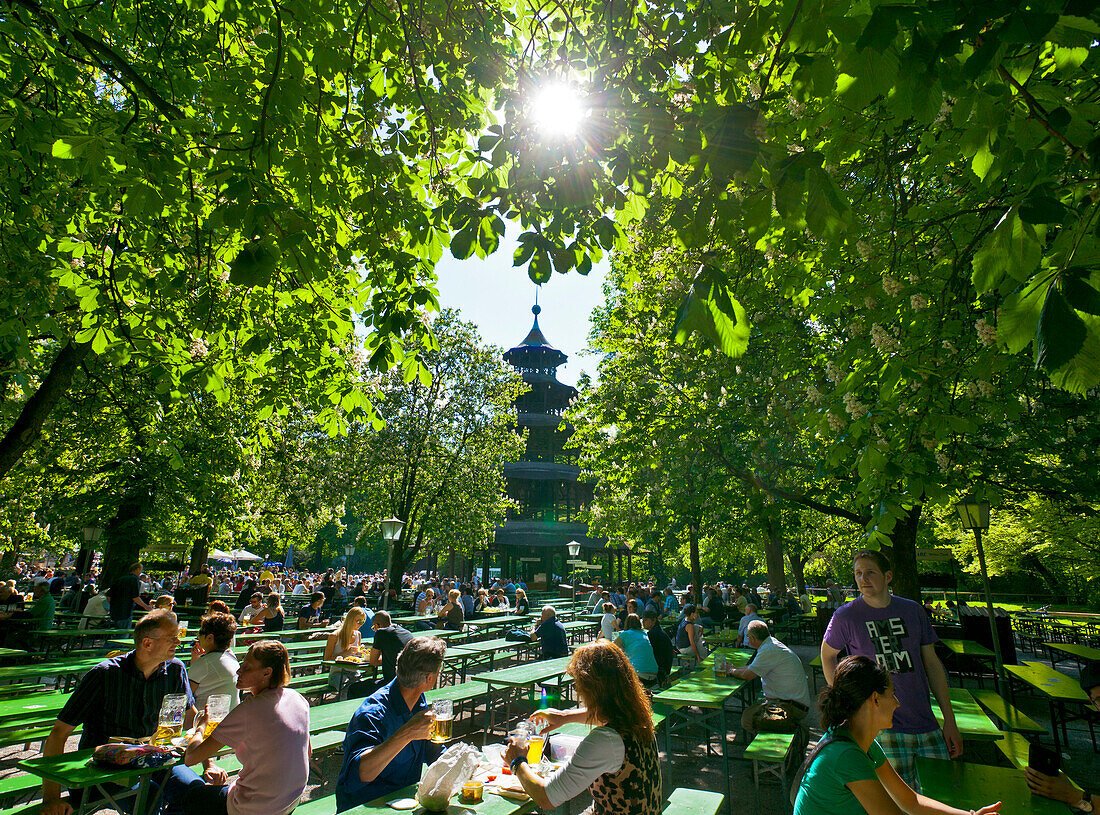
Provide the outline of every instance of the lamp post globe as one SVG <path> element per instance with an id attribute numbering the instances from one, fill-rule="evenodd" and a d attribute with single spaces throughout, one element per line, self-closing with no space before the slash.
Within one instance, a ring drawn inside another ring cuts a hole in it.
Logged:
<path id="1" fill-rule="evenodd" d="M 403 521 L 392 516 L 380 522 L 382 538 L 387 544 L 386 577 L 383 596 L 383 610 L 388 608 L 389 585 L 391 581 L 392 567 L 392 553 L 394 543 L 400 539 L 405 525 Z"/>

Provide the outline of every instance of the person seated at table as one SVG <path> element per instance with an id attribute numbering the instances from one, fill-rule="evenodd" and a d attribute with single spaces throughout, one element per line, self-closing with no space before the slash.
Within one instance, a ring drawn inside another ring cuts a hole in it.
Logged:
<path id="1" fill-rule="evenodd" d="M 509 607 L 509 603 L 504 589 L 501 588 L 496 590 L 493 596 L 490 600 L 490 608 L 501 609 L 507 610 Z"/>
<path id="2" fill-rule="evenodd" d="M 154 609 L 161 610 L 174 611 L 175 605 L 175 600 L 172 595 L 162 594 L 155 598 L 153 605 Z"/>
<path id="3" fill-rule="evenodd" d="M 710 629 L 721 626 L 725 619 L 726 615 L 725 609 L 720 597 L 716 588 L 712 587 L 707 589 L 703 604 L 702 617 L 697 621 L 706 628 Z"/>
<path id="4" fill-rule="evenodd" d="M 624 629 L 614 638 L 613 642 L 624 651 L 639 677 L 646 684 L 651 684 L 657 679 L 658 667 L 652 645 L 647 635 L 642 629 L 641 621 L 637 614 L 632 613 L 627 616 Z"/>
<path id="5" fill-rule="evenodd" d="M 757 613 L 757 605 L 750 603 L 745 606 L 745 613 L 740 620 L 738 624 L 738 631 L 735 643 L 736 647 L 741 647 L 747 644 L 746 639 L 748 626 L 755 621 L 764 621 Z"/>
<path id="6" fill-rule="evenodd" d="M 77 581 L 66 586 L 63 594 L 57 601 L 57 610 L 72 613 L 79 613 L 79 608 L 83 595 L 84 585 L 78 578 Z"/>
<path id="7" fill-rule="evenodd" d="M 435 687 L 445 654 L 445 643 L 436 637 L 420 637 L 411 640 L 402 650 L 397 660 L 395 678 L 366 698 L 348 723 L 343 745 L 344 759 L 336 782 L 336 812 L 342 812 L 419 781 L 424 764 L 433 762 L 441 754 L 442 746 L 428 741 L 434 716 L 423 694 Z"/>
<path id="8" fill-rule="evenodd" d="M 24 609 L 24 597 L 16 591 L 16 580 L 9 580 L 5 582 L 0 582 L 0 614 L 7 614 Z"/>
<path id="9" fill-rule="evenodd" d="M 670 616 L 674 615 L 678 616 L 681 608 L 679 600 L 674 591 L 672 586 L 667 586 L 664 591 L 665 596 L 664 599 L 662 616 Z"/>
<path id="10" fill-rule="evenodd" d="M 0 620 L 11 620 L 25 624 L 21 630 L 9 632 L 6 642 L 9 647 L 30 647 L 33 632 L 48 630 L 53 627 L 56 607 L 55 599 L 49 591 L 49 583 L 39 582 L 34 585 L 32 602 L 26 610 L 0 613 Z"/>
<path id="11" fill-rule="evenodd" d="M 180 694 L 186 696 L 184 728 L 189 728 L 194 720 L 196 712 L 184 664 L 174 656 L 180 641 L 175 614 L 163 611 L 153 611 L 143 616 L 133 628 L 134 649 L 125 654 L 105 659 L 84 675 L 61 711 L 42 747 L 42 755 L 48 757 L 63 754 L 67 740 L 78 726 L 82 726 L 78 749 L 93 748 L 106 743 L 113 737 L 144 738 L 152 736 L 157 728 L 162 700 L 168 694 Z M 60 787 L 56 782 L 44 781 L 41 815 L 67 815 L 83 801 L 83 789 L 70 790 L 68 802 L 62 800 Z"/>
<path id="12" fill-rule="evenodd" d="M 703 639 L 703 627 L 697 622 L 698 615 L 694 604 L 688 604 L 683 609 L 683 613 L 678 625 L 674 641 L 680 655 L 692 657 L 701 662 L 706 656 L 708 652 Z"/>
<path id="13" fill-rule="evenodd" d="M 544 734 L 570 722 L 586 723 L 594 726 L 563 767 L 544 780 L 526 761 L 527 746 L 515 737 L 510 739 L 504 757 L 522 786 L 538 808 L 548 810 L 558 807 L 587 790 L 592 797 L 591 815 L 659 815 L 662 804 L 661 775 L 651 707 L 645 692 L 624 652 L 610 643 L 597 642 L 580 646 L 573 655 L 566 670 L 574 679 L 577 696 L 582 706 L 567 712 L 551 708 L 534 713 L 535 721 L 543 724 L 540 732 Z"/>
<path id="14" fill-rule="evenodd" d="M 78 624 L 78 629 L 98 628 L 103 627 L 109 614 L 109 599 L 106 591 L 100 589 L 95 595 L 91 597 L 83 609 L 81 619 Z"/>
<path id="15" fill-rule="evenodd" d="M 230 650 L 237 626 L 236 620 L 228 613 L 216 613 L 204 616 L 200 622 L 198 634 L 192 648 L 188 678 L 192 693 L 196 701 L 196 710 L 203 710 L 210 694 L 229 694 L 231 709 L 239 702 L 236 687 L 236 678 L 239 662 Z"/>
<path id="16" fill-rule="evenodd" d="M 801 595 L 799 595 L 799 601 L 801 608 L 802 614 L 810 614 L 813 610 L 813 606 L 812 601 L 807 589 L 804 589 Z"/>
<path id="17" fill-rule="evenodd" d="M 360 627 L 366 619 L 365 610 L 355 605 L 347 611 L 339 629 L 328 636 L 323 657 L 323 662 L 329 662 L 350 657 L 362 657 Z M 337 692 L 341 691 L 347 680 L 359 677 L 358 669 L 340 665 L 333 665 L 329 675 L 329 687 Z"/>
<path id="18" fill-rule="evenodd" d="M 521 588 L 517 588 L 516 593 L 516 605 L 513 613 L 517 615 L 526 616 L 530 614 L 530 604 L 525 590 Z"/>
<path id="19" fill-rule="evenodd" d="M 539 660 L 545 660 L 566 656 L 570 653 L 566 632 L 562 623 L 558 620 L 554 606 L 548 604 L 543 606 L 539 623 L 535 625 L 531 633 L 531 640 L 540 642 L 540 651 Z"/>
<path id="20" fill-rule="evenodd" d="M 753 621 L 747 628 L 748 645 L 756 651 L 750 666 L 730 669 L 729 675 L 750 681 L 760 677 L 764 700 L 747 707 L 742 714 L 741 727 L 749 733 L 764 732 L 796 732 L 800 735 L 792 752 L 801 757 L 807 734 L 801 726 L 812 700 L 804 669 L 800 659 L 789 647 L 771 636 L 768 625 L 762 621 Z"/>
<path id="21" fill-rule="evenodd" d="M 261 624 L 265 633 L 282 631 L 285 623 L 285 614 L 281 604 L 281 596 L 276 593 L 266 595 L 263 608 L 252 615 L 253 624 Z"/>
<path id="22" fill-rule="evenodd" d="M 673 665 L 676 652 L 676 648 L 667 632 L 660 624 L 658 614 L 650 609 L 643 613 L 642 623 L 652 647 L 657 667 L 657 683 L 663 686 L 668 680 Z"/>
<path id="23" fill-rule="evenodd" d="M 439 611 L 439 605 L 436 600 L 435 590 L 431 588 L 426 588 L 422 599 L 418 602 L 416 611 L 417 615 L 424 616 L 433 616 Z"/>
<path id="24" fill-rule="evenodd" d="M 258 592 L 254 592 L 251 597 L 249 605 L 245 606 L 241 612 L 238 619 L 239 624 L 243 627 L 250 627 L 260 625 L 262 619 L 260 615 L 264 612 L 263 596 Z"/>
<path id="25" fill-rule="evenodd" d="M 451 631 L 461 631 L 465 621 L 464 610 L 460 601 L 460 591 L 456 589 L 449 589 L 447 602 L 439 611 L 436 621 L 437 626 Z"/>
<path id="26" fill-rule="evenodd" d="M 1059 771 L 1057 776 L 1049 776 L 1028 766 L 1026 773 L 1028 786 L 1034 794 L 1062 802 L 1079 811 L 1094 812 L 1100 808 L 1100 794 L 1084 790 L 1068 777 L 1064 771 Z M 1080 685 L 1088 696 L 1094 709 L 1100 712 L 1100 660 L 1086 663 L 1080 674 Z"/>
<path id="27" fill-rule="evenodd" d="M 614 604 L 609 601 L 604 603 L 602 607 L 603 614 L 600 621 L 601 637 L 609 641 L 613 639 L 615 633 L 619 628 L 619 622 Z"/>
<path id="28" fill-rule="evenodd" d="M 244 581 L 235 605 L 235 611 L 239 614 L 250 602 L 253 594 L 256 593 L 257 581 L 252 577 L 247 577 Z"/>
<path id="29" fill-rule="evenodd" d="M 186 747 L 182 764 L 173 768 L 164 789 L 164 815 L 286 815 L 296 807 L 307 783 L 311 751 L 309 736 L 310 717 L 308 701 L 296 691 L 286 686 L 290 679 L 289 656 L 284 646 L 276 640 L 262 640 L 250 646 L 237 672 L 236 688 L 250 693 L 216 727 L 208 738 L 202 738 L 207 716 L 204 710 L 196 718 L 196 731 Z M 232 782 L 215 766 L 201 778 L 187 766 L 209 761 L 225 746 L 232 748 L 242 768 Z"/>
<path id="30" fill-rule="evenodd" d="M 368 656 L 368 663 L 372 666 L 381 668 L 382 680 L 380 684 L 376 682 L 369 692 L 373 692 L 381 684 L 389 683 L 396 675 L 396 665 L 399 654 L 408 643 L 414 639 L 410 631 L 398 624 L 393 623 L 388 610 L 379 610 L 374 615 L 372 623 L 373 633 L 373 641 Z"/>
<path id="31" fill-rule="evenodd" d="M 882 815 L 903 812 L 912 815 L 987 815 L 1001 811 L 1000 802 L 970 810 L 960 810 L 915 792 L 895 771 L 875 737 L 881 730 L 890 728 L 898 705 L 889 673 L 866 656 L 850 656 L 842 660 L 837 667 L 832 686 L 824 688 L 818 698 L 824 736 L 806 761 L 792 815 L 850 815 L 855 812 Z"/>
<path id="32" fill-rule="evenodd" d="M 364 596 L 356 597 L 351 601 L 353 605 L 362 609 L 365 616 L 365 621 L 360 627 L 361 639 L 372 636 L 373 632 L 371 628 L 374 615 L 373 611 L 367 607 L 367 599 L 365 595 Z"/>
<path id="33" fill-rule="evenodd" d="M 301 630 L 328 625 L 329 619 L 322 619 L 321 607 L 325 601 L 325 594 L 320 591 L 316 591 L 311 594 L 310 603 L 299 610 L 297 622 L 297 629 Z"/>
<path id="34" fill-rule="evenodd" d="M 478 589 L 478 590 L 474 605 L 475 613 L 479 613 L 490 607 L 489 604 L 489 598 L 487 590 L 483 587 Z"/>
<path id="35" fill-rule="evenodd" d="M 465 618 L 470 618 L 474 615 L 476 608 L 476 599 L 473 588 L 470 584 L 464 584 L 461 590 L 460 601 L 463 607 Z"/>

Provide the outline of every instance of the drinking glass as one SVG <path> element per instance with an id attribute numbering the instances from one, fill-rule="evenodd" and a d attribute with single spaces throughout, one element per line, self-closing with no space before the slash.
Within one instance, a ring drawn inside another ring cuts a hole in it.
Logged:
<path id="1" fill-rule="evenodd" d="M 173 738 L 181 736 L 187 696 L 180 694 L 168 694 L 163 697 L 158 719 L 158 727 L 153 738 L 153 743 L 157 745 L 170 744 Z"/>
<path id="2" fill-rule="evenodd" d="M 207 720 L 203 735 L 204 738 L 208 738 L 220 722 L 225 718 L 229 711 L 231 699 L 230 694 L 212 694 L 208 699 L 206 704 Z"/>
<path id="3" fill-rule="evenodd" d="M 435 743 L 444 743 L 452 737 L 453 717 L 453 704 L 451 700 L 437 700 L 432 703 L 435 716 L 431 733 L 431 741 Z"/>

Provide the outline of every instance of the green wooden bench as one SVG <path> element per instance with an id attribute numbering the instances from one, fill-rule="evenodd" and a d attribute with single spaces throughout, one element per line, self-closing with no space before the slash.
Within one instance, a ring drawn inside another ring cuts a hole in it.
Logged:
<path id="1" fill-rule="evenodd" d="M 787 802 L 788 785 L 786 768 L 788 755 L 795 737 L 794 733 L 758 733 L 744 751 L 743 758 L 752 762 L 754 786 L 759 797 L 760 779 L 761 775 L 772 775 L 780 782 L 783 801 Z"/>
<path id="2" fill-rule="evenodd" d="M 39 803 L 28 805 L 22 805 L 7 809 L 0 810 L 0 815 L 36 815 L 40 812 L 41 804 Z"/>
<path id="3" fill-rule="evenodd" d="M 971 693 L 977 701 L 1010 730 L 1020 733 L 1046 734 L 1048 729 L 1039 724 L 1021 712 L 1001 697 L 995 690 L 971 690 Z"/>
<path id="4" fill-rule="evenodd" d="M 37 791 L 41 788 L 41 779 L 29 773 L 15 775 L 0 779 L 0 800 L 6 800 Z"/>
<path id="5" fill-rule="evenodd" d="M 294 810 L 295 815 L 333 815 L 336 811 L 336 803 L 335 794 L 326 796 L 301 803 Z M 5 813 L 0 813 L 0 815 L 5 815 Z"/>
<path id="6" fill-rule="evenodd" d="M 666 806 L 661 815 L 717 815 L 722 806 L 725 796 L 719 793 L 687 788 L 677 788 L 670 795 Z"/>
<path id="7" fill-rule="evenodd" d="M 0 698 L 4 698 L 33 695 L 45 692 L 53 692 L 53 688 L 48 688 L 40 683 L 30 682 L 0 685 Z"/>
<path id="8" fill-rule="evenodd" d="M 996 746 L 1012 765 L 1021 770 L 1025 770 L 1029 762 L 1029 752 L 1031 744 L 1023 734 L 1016 732 L 1008 732 L 1003 739 L 993 742 Z"/>

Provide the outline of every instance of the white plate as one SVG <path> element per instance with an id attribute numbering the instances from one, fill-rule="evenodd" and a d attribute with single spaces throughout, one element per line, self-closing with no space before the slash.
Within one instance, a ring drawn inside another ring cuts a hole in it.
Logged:
<path id="1" fill-rule="evenodd" d="M 411 810 L 419 806 L 419 802 L 413 798 L 404 798 L 388 802 L 388 806 L 396 810 Z"/>

